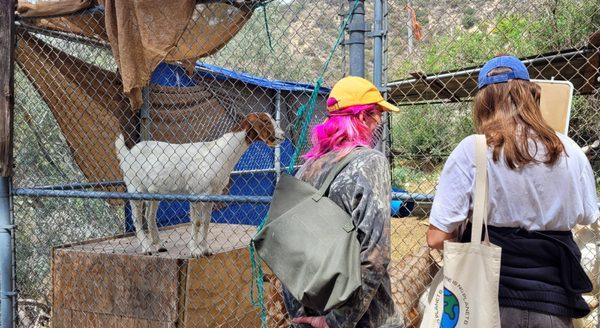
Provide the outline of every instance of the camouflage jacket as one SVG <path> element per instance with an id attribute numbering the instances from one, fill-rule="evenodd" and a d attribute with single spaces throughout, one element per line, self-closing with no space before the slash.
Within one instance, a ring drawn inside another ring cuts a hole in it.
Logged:
<path id="1" fill-rule="evenodd" d="M 382 153 L 368 148 L 360 148 L 353 151 L 359 152 L 358 156 L 338 175 L 330 187 L 329 198 L 351 215 L 358 230 L 358 237 L 361 247 L 360 253 L 362 285 L 344 305 L 327 313 L 319 313 L 303 306 L 284 289 L 284 301 L 290 317 L 325 315 L 329 328 L 344 327 L 402 327 L 401 321 L 396 317 L 387 267 L 390 260 L 390 211 L 391 187 L 388 161 Z M 309 161 L 300 168 L 297 177 L 318 188 L 324 181 L 327 175 L 338 161 L 338 153 L 330 153 L 315 161 Z"/>

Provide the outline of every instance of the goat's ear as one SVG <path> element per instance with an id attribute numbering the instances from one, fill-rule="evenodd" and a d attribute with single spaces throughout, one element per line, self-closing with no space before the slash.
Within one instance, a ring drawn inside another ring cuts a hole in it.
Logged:
<path id="1" fill-rule="evenodd" d="M 259 132 L 261 139 L 265 142 L 273 137 L 275 133 L 275 131 L 274 127 L 272 123 L 273 121 L 269 114 L 263 113 L 259 113 L 261 129 L 257 132 Z"/>
<path id="2" fill-rule="evenodd" d="M 257 132 L 261 129 L 258 127 L 259 123 L 259 117 L 256 113 L 251 113 L 247 115 L 242 124 L 242 128 L 246 131 L 246 142 L 249 144 L 257 140 L 259 136 L 259 132 Z"/>
<path id="3" fill-rule="evenodd" d="M 251 113 L 246 116 L 246 120 L 250 122 L 251 123 L 255 122 L 260 120 L 260 118 L 258 114 L 256 113 Z"/>
<path id="4" fill-rule="evenodd" d="M 255 113 L 251 113 L 247 115 L 241 123 L 242 130 L 243 129 L 247 131 L 251 129 L 254 125 L 254 123 L 257 119 L 258 121 L 258 117 Z"/>

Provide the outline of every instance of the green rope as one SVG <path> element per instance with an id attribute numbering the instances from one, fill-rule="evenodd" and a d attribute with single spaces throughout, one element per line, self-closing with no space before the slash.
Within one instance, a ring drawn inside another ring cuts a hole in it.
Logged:
<path id="1" fill-rule="evenodd" d="M 292 174 L 297 160 L 306 142 L 308 134 L 308 128 L 313 117 L 316 106 L 316 102 L 318 97 L 319 91 L 323 82 L 322 76 L 317 79 L 317 80 L 314 86 L 314 89 L 307 103 L 302 105 L 298 110 L 298 114 L 301 115 L 305 113 L 304 120 L 298 120 L 297 122 L 302 122 L 302 126 L 301 131 L 296 148 L 288 166 L 288 174 Z M 297 130 L 297 124 L 295 124 L 295 130 Z M 306 112 L 307 107 L 308 111 Z"/>
<path id="2" fill-rule="evenodd" d="M 295 165 L 300 153 L 306 142 L 306 137 L 308 133 L 308 127 L 314 115 L 314 111 L 316 106 L 316 102 L 323 80 L 324 75 L 328 68 L 338 46 L 340 45 L 343 38 L 346 27 L 353 15 L 361 0 L 355 0 L 352 8 L 349 14 L 346 16 L 339 29 L 337 39 L 326 60 L 315 83 L 314 87 L 308 102 L 299 107 L 297 111 L 297 118 L 301 118 L 304 114 L 304 119 L 298 119 L 294 125 L 294 130 L 297 130 L 299 126 L 299 122 L 302 122 L 302 128 L 295 151 L 288 167 L 288 173 L 292 173 Z"/>
<path id="3" fill-rule="evenodd" d="M 296 113 L 298 119 L 294 125 L 294 130 L 298 131 L 301 122 L 302 124 L 300 133 L 296 147 L 287 170 L 289 174 L 293 173 L 294 167 L 301 152 L 306 143 L 308 134 L 308 129 L 313 118 L 317 100 L 323 81 L 324 75 L 327 70 L 336 50 L 343 38 L 346 27 L 353 15 L 361 0 L 355 0 L 354 5 L 340 26 L 338 32 L 337 38 L 323 66 L 315 83 L 310 97 L 306 104 L 299 107 Z M 266 307 L 264 303 L 264 274 L 261 264 L 257 259 L 255 245 L 251 242 L 249 248 L 252 276 L 250 295 L 253 306 L 259 307 L 261 311 L 261 328 L 267 328 L 267 314 Z M 261 231 L 266 222 L 266 215 L 257 228 L 257 233 Z M 255 284 L 257 295 L 255 300 L 254 288 Z M 268 30 L 268 25 L 266 25 L 269 38 L 270 43 L 270 34 Z M 265 25 L 267 21 L 265 12 Z"/>
<path id="4" fill-rule="evenodd" d="M 269 0 L 267 1 L 262 1 L 258 3 L 256 7 L 258 7 L 262 8 L 263 14 L 263 18 L 269 47 L 272 53 L 274 50 L 272 42 L 272 37 L 269 26 L 267 14 L 267 4 L 268 4 L 274 0 Z"/>
<path id="5" fill-rule="evenodd" d="M 264 302 L 264 273 L 262 267 L 256 257 L 256 251 L 255 247 L 253 243 L 249 247 L 249 253 L 251 264 L 251 271 L 252 275 L 250 293 L 251 302 L 254 307 L 260 308 L 261 316 L 262 328 L 267 328 L 267 321 L 266 316 L 267 316 L 265 303 Z M 258 295 L 255 300 L 254 289 L 255 283 Z"/>

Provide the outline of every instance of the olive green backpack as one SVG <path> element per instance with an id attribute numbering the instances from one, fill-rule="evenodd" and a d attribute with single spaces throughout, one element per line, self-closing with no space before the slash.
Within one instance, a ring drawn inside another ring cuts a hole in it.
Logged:
<path id="1" fill-rule="evenodd" d="M 329 173 L 319 190 L 307 183 L 287 174 L 282 174 L 275 190 L 269 212 L 265 224 L 253 239 L 257 253 L 294 297 L 304 305 L 314 310 L 327 311 L 344 303 L 361 284 L 360 265 L 360 247 L 352 217 L 343 209 L 327 197 L 330 185 L 336 177 L 358 154 L 352 153 L 341 160 Z"/>

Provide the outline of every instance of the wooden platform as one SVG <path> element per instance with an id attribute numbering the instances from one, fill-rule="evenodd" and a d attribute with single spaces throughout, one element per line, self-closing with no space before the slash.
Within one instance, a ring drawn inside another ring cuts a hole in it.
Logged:
<path id="1" fill-rule="evenodd" d="M 224 224 L 217 224 L 211 223 L 208 238 L 208 244 L 212 253 L 217 254 L 245 247 L 249 245 L 251 238 L 255 233 L 257 227 L 246 225 Z M 86 241 L 81 243 L 65 245 L 57 248 L 66 251 L 89 252 L 98 252 L 105 253 L 138 255 L 149 256 L 141 254 L 141 248 L 138 240 L 133 233 L 116 236 Z M 191 238 L 191 228 L 190 224 L 183 224 L 160 229 L 160 237 L 168 251 L 150 255 L 150 256 L 163 258 L 178 259 L 188 259 L 191 255 L 188 247 L 188 243 Z"/>
<path id="2" fill-rule="evenodd" d="M 187 224 L 162 230 L 160 234 L 168 251 L 152 255 L 141 255 L 138 240 L 132 234 L 62 246 L 54 249 L 52 257 L 53 300 L 52 327 L 156 327 L 260 327 L 260 318 L 257 309 L 252 306 L 249 300 L 251 272 L 247 246 L 255 230 L 253 226 L 218 224 L 210 224 L 209 244 L 214 255 L 199 259 L 191 258 L 187 245 L 190 235 L 191 227 Z"/>

